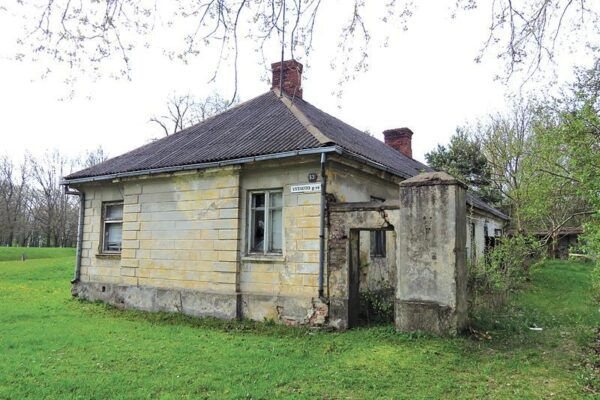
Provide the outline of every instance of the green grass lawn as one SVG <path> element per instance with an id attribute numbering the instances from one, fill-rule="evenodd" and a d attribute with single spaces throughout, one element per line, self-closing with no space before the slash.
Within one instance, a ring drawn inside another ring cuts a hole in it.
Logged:
<path id="1" fill-rule="evenodd" d="M 583 354 L 599 323 L 598 308 L 590 299 L 589 274 L 592 266 L 575 263 L 551 262 L 534 272 L 531 287 L 517 297 L 508 311 L 496 314 L 482 313 L 474 322 L 478 329 L 489 330 L 493 340 L 479 341 L 465 337 L 449 339 L 395 333 L 392 326 L 359 329 L 343 333 L 314 332 L 250 322 L 227 322 L 174 315 L 121 311 L 99 304 L 87 303 L 71 299 L 69 282 L 75 257 L 70 256 L 35 260 L 0 262 L 0 398 L 167 398 L 325 398 L 329 399 L 422 398 L 499 398 L 503 399 L 526 398 L 595 398 L 584 389 L 589 372 L 583 366 Z M 529 330 L 531 323 L 544 328 L 540 333 Z"/>
<path id="2" fill-rule="evenodd" d="M 25 247 L 0 247 L 0 261 L 8 261 L 21 260 L 24 255 L 26 260 L 35 259 L 69 257 L 74 257 L 75 253 L 75 248 L 47 248 Z"/>

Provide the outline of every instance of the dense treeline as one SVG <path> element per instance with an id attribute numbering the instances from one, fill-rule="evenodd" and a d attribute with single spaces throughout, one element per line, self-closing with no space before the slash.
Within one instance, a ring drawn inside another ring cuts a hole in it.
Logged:
<path id="1" fill-rule="evenodd" d="M 504 210 L 511 218 L 511 230 L 515 233 L 545 235 L 545 242 L 556 243 L 556 237 L 561 229 L 569 227 L 586 227 L 587 234 L 592 232 L 599 213 L 600 171 L 600 59 L 591 68 L 577 70 L 577 78 L 555 97 L 533 96 L 524 97 L 514 102 L 505 113 L 498 113 L 458 129 L 448 145 L 438 147 L 426 155 L 429 165 L 437 169 L 445 170 L 465 181 L 471 190 L 487 201 Z"/>
<path id="2" fill-rule="evenodd" d="M 471 190 L 503 210 L 510 216 L 510 238 L 506 238 L 482 260 L 470 266 L 470 286 L 473 294 L 490 298 L 490 294 L 504 298 L 528 276 L 529 265 L 549 250 L 549 255 L 558 256 L 558 239 L 563 228 L 583 228 L 579 246 L 597 265 L 594 275 L 595 296 L 600 302 L 600 58 L 590 69 L 577 69 L 575 81 L 569 84 L 555 98 L 545 95 L 524 97 L 513 103 L 507 112 L 493 115 L 458 129 L 448 145 L 438 147 L 426 155 L 428 163 L 435 168 L 447 171 L 466 182 Z"/>
<path id="3" fill-rule="evenodd" d="M 5 155 L 0 156 L 0 246 L 65 247 L 76 246 L 79 203 L 77 196 L 66 196 L 60 182 L 62 177 L 77 169 L 93 165 L 107 159 L 101 147 L 81 157 L 74 159 L 66 157 L 57 150 L 49 151 L 38 157 L 27 155 L 19 162 Z"/>

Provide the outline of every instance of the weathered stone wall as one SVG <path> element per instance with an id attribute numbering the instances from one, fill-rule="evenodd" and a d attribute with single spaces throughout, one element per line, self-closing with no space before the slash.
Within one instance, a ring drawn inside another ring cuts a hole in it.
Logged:
<path id="1" fill-rule="evenodd" d="M 398 236 L 397 260 L 398 264 L 395 313 L 397 330 L 406 331 L 414 331 L 421 330 L 441 334 L 455 334 L 463 328 L 467 317 L 465 246 L 466 242 L 466 213 L 465 190 L 463 185 L 447 174 L 438 172 L 422 174 L 400 183 L 400 223 L 397 230 Z"/>
<path id="2" fill-rule="evenodd" d="M 260 320 L 265 318 L 284 321 L 291 324 L 308 322 L 314 311 L 313 305 L 318 297 L 319 246 L 320 210 L 320 192 L 302 193 L 291 193 L 291 185 L 308 183 L 308 173 L 319 173 L 320 168 L 319 159 L 313 156 L 292 160 L 271 161 L 244 165 L 241 177 L 241 230 L 240 234 L 242 246 L 240 289 L 243 295 L 242 311 L 245 317 Z M 247 242 L 248 231 L 247 210 L 249 203 L 248 195 L 252 190 L 283 189 L 283 230 L 284 234 L 282 254 L 261 256 L 248 253 Z"/>
<path id="3" fill-rule="evenodd" d="M 238 229 L 239 219 L 239 167 L 229 167 L 163 178 L 142 180 L 125 184 L 123 240 L 122 260 L 121 264 L 122 272 L 137 279 L 139 285 L 161 287 L 185 288 L 220 293 L 236 293 L 237 262 L 239 245 Z"/>
<path id="4" fill-rule="evenodd" d="M 155 308 L 176 310 L 182 307 L 181 291 L 191 290 L 207 294 L 224 295 L 235 298 L 237 290 L 239 243 L 239 167 L 228 167 L 172 175 L 133 179 L 115 183 L 84 186 L 86 203 L 81 276 L 82 287 L 87 283 L 101 284 L 79 289 L 80 296 L 92 299 L 107 297 L 96 292 L 107 293 L 106 285 L 111 283 L 111 296 L 105 300 L 137 308 L 154 309 L 156 305 L 156 288 L 176 290 L 169 295 L 163 295 L 164 301 L 173 305 Z M 100 244 L 102 228 L 102 202 L 124 200 L 121 255 L 102 254 Z M 193 314 L 236 317 L 235 301 L 226 304 L 230 309 L 223 309 L 223 304 L 204 304 Z M 144 292 L 126 300 L 133 293 L 131 287 L 138 287 L 138 292 Z M 126 290 L 119 287 L 130 287 Z"/>
<path id="5" fill-rule="evenodd" d="M 328 161 L 327 167 L 328 185 L 327 191 L 336 197 L 337 202 L 341 203 L 348 202 L 371 202 L 371 197 L 375 197 L 388 200 L 397 200 L 398 196 L 398 184 L 400 179 L 389 174 L 368 167 L 363 164 L 357 163 L 337 157 L 331 157 Z"/>
<path id="6" fill-rule="evenodd" d="M 370 202 L 373 197 L 390 201 L 397 201 L 398 195 L 398 178 L 358 163 L 334 157 L 328 164 L 328 192 L 334 195 L 338 202 Z M 361 276 L 360 291 L 376 291 L 395 287 L 396 259 L 395 254 L 396 240 L 394 232 L 390 231 L 386 232 L 386 257 L 378 257 L 371 253 L 371 243 L 372 237 L 371 232 L 364 230 L 359 233 Z"/>
<path id="7" fill-rule="evenodd" d="M 329 219 L 327 264 L 328 278 L 327 283 L 330 306 L 329 325 L 339 329 L 345 329 L 353 325 L 358 314 L 358 291 L 353 292 L 352 279 L 359 279 L 358 272 L 359 255 L 358 242 L 360 229 L 383 229 L 392 230 L 399 222 L 398 208 L 397 203 L 384 205 L 373 203 L 338 204 L 330 206 Z"/>
<path id="8" fill-rule="evenodd" d="M 124 180 L 120 182 L 90 184 L 81 188 L 87 195 L 81 278 L 75 289 L 81 297 L 146 310 L 179 311 L 195 315 L 211 315 L 226 318 L 242 317 L 260 320 L 267 318 L 294 324 L 322 324 L 327 310 L 318 298 L 320 193 L 291 193 L 290 185 L 307 183 L 308 175 L 319 171 L 319 159 L 315 156 L 292 160 L 253 163 L 241 166 Z M 249 255 L 246 239 L 248 194 L 251 190 L 283 189 L 283 254 Z M 105 255 L 100 251 L 102 226 L 101 214 L 103 201 L 124 201 L 122 254 Z"/>
<path id="9" fill-rule="evenodd" d="M 121 276 L 120 267 L 120 257 L 116 256 L 101 256 L 100 252 L 102 229 L 102 205 L 104 202 L 117 201 L 122 201 L 124 196 L 122 184 L 113 184 L 109 185 L 95 185 L 85 188 L 84 221 L 82 241 L 81 264 L 81 281 L 86 282 L 94 281 L 95 282 L 115 283 L 128 282 L 128 277 Z"/>

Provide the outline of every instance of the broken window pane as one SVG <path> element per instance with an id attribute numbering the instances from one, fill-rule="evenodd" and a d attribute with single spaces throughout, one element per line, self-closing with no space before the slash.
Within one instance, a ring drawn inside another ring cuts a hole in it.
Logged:
<path id="1" fill-rule="evenodd" d="M 264 210 L 253 210 L 252 225 L 252 240 L 251 251 L 256 252 L 264 252 L 264 235 L 265 227 L 264 214 Z"/>
<path id="2" fill-rule="evenodd" d="M 282 215 L 283 195 L 281 190 L 275 191 L 255 192 L 251 194 L 249 218 L 249 251 L 255 253 L 282 253 L 283 232 L 282 227 L 283 220 Z"/>
<path id="3" fill-rule="evenodd" d="M 253 194 L 253 207 L 256 208 L 263 208 L 265 204 L 265 194 L 263 193 L 257 193 Z"/>

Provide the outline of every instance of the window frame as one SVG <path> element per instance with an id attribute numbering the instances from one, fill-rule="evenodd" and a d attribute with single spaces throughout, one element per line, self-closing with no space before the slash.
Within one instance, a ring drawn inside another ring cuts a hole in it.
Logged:
<path id="1" fill-rule="evenodd" d="M 106 248 L 106 231 L 107 225 L 114 224 L 121 224 L 121 234 L 122 236 L 123 220 L 123 210 L 120 219 L 107 219 L 107 208 L 111 206 L 120 205 L 124 209 L 124 201 L 109 201 L 102 203 L 102 212 L 101 216 L 102 218 L 101 223 L 102 227 L 101 231 L 100 254 L 121 254 L 122 250 L 122 246 L 123 240 L 121 235 L 121 244 L 119 250 L 110 250 Z"/>
<path id="2" fill-rule="evenodd" d="M 247 255 L 268 255 L 279 256 L 283 255 L 284 241 L 284 225 L 283 208 L 284 210 L 283 197 L 284 192 L 282 188 L 277 188 L 273 189 L 249 190 L 247 202 L 248 206 L 246 215 L 247 219 L 246 252 Z M 253 250 L 253 234 L 252 230 L 253 226 L 253 212 L 255 209 L 253 206 L 253 197 L 257 194 L 265 194 L 264 207 L 261 208 L 264 213 L 264 218 L 265 224 L 263 236 L 263 251 L 257 251 Z M 275 251 L 269 250 L 270 245 L 271 221 L 270 215 L 272 210 L 281 210 L 281 251 Z M 272 207 L 270 203 L 270 194 L 275 193 L 281 194 L 281 207 Z"/>
<path id="3" fill-rule="evenodd" d="M 383 230 L 375 230 L 371 231 L 370 238 L 370 252 L 371 258 L 387 258 L 387 231 L 382 229 Z M 370 196 L 370 201 L 384 203 L 385 199 L 373 196 Z M 379 250 L 377 245 L 380 241 L 381 245 Z"/>

